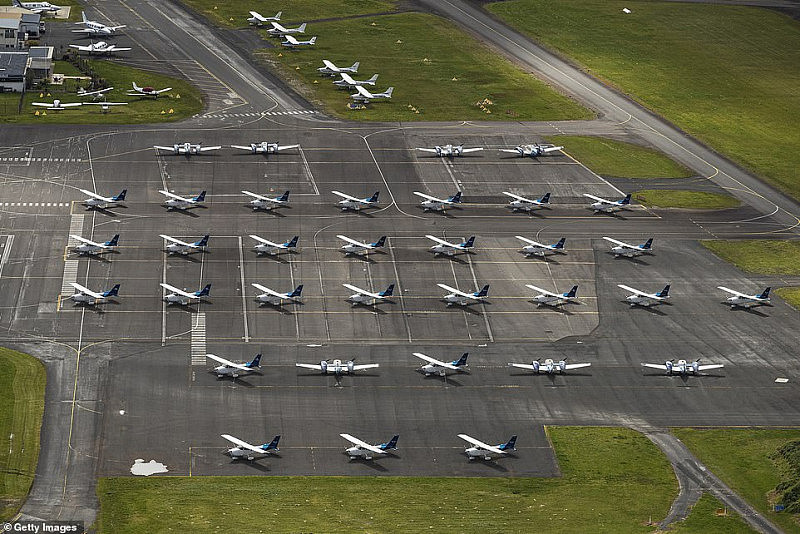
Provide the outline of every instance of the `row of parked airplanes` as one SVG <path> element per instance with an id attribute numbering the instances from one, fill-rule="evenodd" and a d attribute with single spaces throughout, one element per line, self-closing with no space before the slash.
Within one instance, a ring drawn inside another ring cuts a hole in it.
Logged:
<path id="1" fill-rule="evenodd" d="M 364 87 L 366 85 L 374 86 L 379 75 L 377 73 L 368 79 L 364 80 L 356 80 L 350 75 L 357 73 L 360 63 L 355 61 L 351 67 L 338 67 L 331 60 L 323 59 L 323 66 L 317 69 L 321 75 L 334 77 L 339 76 L 339 80 L 334 80 L 333 84 L 341 88 L 351 89 L 355 89 L 356 93 L 349 95 L 356 102 L 370 103 L 372 100 L 381 99 L 390 99 L 393 93 L 394 87 L 390 87 L 382 92 L 373 93 Z"/>
<path id="2" fill-rule="evenodd" d="M 86 105 L 101 105 L 103 110 L 107 110 L 111 106 L 127 105 L 129 102 L 110 102 L 106 100 L 106 94 L 114 89 L 114 87 L 109 87 L 93 91 L 87 91 L 82 89 L 78 89 L 77 96 L 81 98 L 91 98 L 92 102 L 63 102 L 59 99 L 55 99 L 51 102 L 32 102 L 32 106 L 44 108 L 51 111 L 58 111 L 68 109 L 74 109 Z M 157 89 L 151 86 L 140 86 L 134 81 L 132 84 L 132 88 L 127 91 L 128 96 L 148 97 L 157 98 L 161 94 L 171 90 L 171 87 Z"/>

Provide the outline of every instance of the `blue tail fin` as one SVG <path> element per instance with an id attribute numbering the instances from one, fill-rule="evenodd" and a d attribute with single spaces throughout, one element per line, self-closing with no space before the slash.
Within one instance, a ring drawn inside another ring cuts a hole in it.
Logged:
<path id="1" fill-rule="evenodd" d="M 193 200 L 197 202 L 203 202 L 205 198 L 206 194 L 206 192 L 204 189 L 200 194 L 195 197 L 194 198 Z"/>
<path id="2" fill-rule="evenodd" d="M 502 445 L 498 446 L 499 449 L 504 451 L 509 450 L 516 450 L 515 448 L 515 444 L 517 439 L 517 435 L 513 435 L 508 441 L 508 442 Z"/>
<path id="3" fill-rule="evenodd" d="M 104 292 L 103 295 L 105 297 L 116 296 L 118 295 L 118 291 L 120 287 L 120 284 L 116 284 L 112 289 Z"/>
<path id="4" fill-rule="evenodd" d="M 127 189 L 123 189 L 119 194 L 112 198 L 113 201 L 124 201 L 127 193 Z"/>
<path id="5" fill-rule="evenodd" d="M 453 364 L 453 365 L 457 367 L 466 365 L 467 360 L 469 353 L 463 353 L 461 357 L 457 360 L 451 363 Z"/>
<path id="6" fill-rule="evenodd" d="M 649 238 L 640 248 L 641 248 L 644 250 L 648 250 L 651 248 L 653 240 L 653 238 Z"/>
<path id="7" fill-rule="evenodd" d="M 367 201 L 371 203 L 373 203 L 378 202 L 379 192 L 380 191 L 376 191 Z"/>
<path id="8" fill-rule="evenodd" d="M 279 450 L 278 448 L 278 444 L 281 436 L 277 434 L 269 444 L 264 444 L 260 447 L 265 451 L 270 450 Z"/>
<path id="9" fill-rule="evenodd" d="M 570 291 L 563 296 L 570 298 L 574 298 L 576 295 L 578 287 L 578 285 L 574 285 Z"/>
<path id="10" fill-rule="evenodd" d="M 551 193 L 549 192 L 545 194 L 539 199 L 539 202 L 544 204 L 549 203 L 549 201 Z"/>
<path id="11" fill-rule="evenodd" d="M 626 205 L 630 203 L 631 198 L 631 194 L 629 192 L 624 198 L 619 201 L 619 204 L 622 205 Z"/>
<path id="12" fill-rule="evenodd" d="M 479 297 L 483 297 L 487 296 L 489 288 L 489 284 L 487 284 L 478 292 L 474 294 L 474 296 Z"/>
<path id="13" fill-rule="evenodd" d="M 211 284 L 209 283 L 201 290 L 195 293 L 195 296 L 205 296 L 210 294 Z"/>
<path id="14" fill-rule="evenodd" d="M 387 236 L 382 236 L 374 243 L 372 243 L 372 246 L 378 248 L 382 247 L 386 244 L 385 243 Z"/>
<path id="15" fill-rule="evenodd" d="M 558 242 L 553 245 L 553 248 L 556 249 L 563 249 L 564 247 L 566 238 L 564 237 L 562 237 Z"/>
<path id="16" fill-rule="evenodd" d="M 397 449 L 397 442 L 399 438 L 399 435 L 395 435 L 386 443 L 379 445 L 380 450 L 394 449 L 392 450 Z"/>
<path id="17" fill-rule="evenodd" d="M 290 241 L 284 244 L 287 248 L 294 248 L 296 247 L 298 242 L 299 236 L 294 236 Z"/>
<path id="18" fill-rule="evenodd" d="M 108 246 L 112 247 L 117 246 L 119 238 L 119 234 L 117 234 L 112 237 L 112 239 L 106 242 L 105 245 Z"/>
<path id="19" fill-rule="evenodd" d="M 457 193 L 452 196 L 448 198 L 449 201 L 455 203 L 461 203 L 462 192 L 458 191 Z"/>
<path id="20" fill-rule="evenodd" d="M 260 362 L 262 355 L 263 354 L 259 353 L 253 358 L 253 360 L 247 363 L 246 366 L 247 367 L 251 368 L 260 367 Z"/>
<path id="21" fill-rule="evenodd" d="M 770 290 L 771 292 L 771 287 L 766 287 L 766 288 L 758 297 L 758 298 L 763 299 L 765 299 L 769 298 Z"/>
<path id="22" fill-rule="evenodd" d="M 380 296 L 385 297 L 392 296 L 395 285 L 396 284 L 390 284 L 385 290 L 379 293 Z"/>
<path id="23" fill-rule="evenodd" d="M 471 248 L 474 246 L 475 236 L 471 236 L 462 244 L 462 248 Z"/>
<path id="24" fill-rule="evenodd" d="M 296 297 L 300 297 L 302 292 L 303 286 L 303 284 L 300 284 L 287 296 L 291 298 Z"/>
<path id="25" fill-rule="evenodd" d="M 277 201 L 282 202 L 288 201 L 289 195 L 290 195 L 290 191 L 286 190 L 285 193 L 276 199 Z"/>
<path id="26" fill-rule="evenodd" d="M 668 296 L 670 288 L 670 284 L 667 284 L 660 292 L 655 295 L 663 298 Z"/>
<path id="27" fill-rule="evenodd" d="M 198 241 L 193 244 L 199 247 L 203 247 L 207 246 L 210 235 L 206 234 Z"/>

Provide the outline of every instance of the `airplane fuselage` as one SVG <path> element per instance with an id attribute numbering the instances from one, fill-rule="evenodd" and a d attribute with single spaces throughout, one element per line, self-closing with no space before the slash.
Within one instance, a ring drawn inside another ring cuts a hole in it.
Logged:
<path id="1" fill-rule="evenodd" d="M 440 201 L 424 200 L 420 204 L 425 211 L 445 211 L 446 207 L 448 204 Z"/>
<path id="2" fill-rule="evenodd" d="M 365 207 L 371 207 L 374 205 L 370 203 L 365 203 L 348 200 L 345 199 L 338 202 L 338 204 L 343 211 L 351 210 L 354 211 L 359 211 Z"/>
<path id="3" fill-rule="evenodd" d="M 491 451 L 490 451 L 476 447 L 470 447 L 465 449 L 465 453 L 470 461 L 477 459 L 482 459 L 486 461 L 490 461 L 495 458 L 505 456 L 503 455 L 499 455 Z"/>
<path id="4" fill-rule="evenodd" d="M 85 244 L 86 243 L 75 246 L 73 250 L 81 254 L 97 254 L 104 250 L 105 248 L 97 245 Z"/>
<path id="5" fill-rule="evenodd" d="M 374 452 L 362 448 L 357 446 L 353 446 L 346 449 L 345 451 L 351 461 L 360 458 L 367 460 L 372 460 L 374 456 Z"/>
<path id="6" fill-rule="evenodd" d="M 86 294 L 82 293 L 75 293 L 69 298 L 76 303 L 83 303 L 93 305 L 104 302 L 106 298 L 96 298 Z"/>
<path id="7" fill-rule="evenodd" d="M 458 248 L 450 247 L 443 245 L 439 244 L 431 247 L 430 250 L 436 255 L 440 254 L 449 256 L 453 256 L 460 252 L 466 253 L 468 249 L 462 248 Z"/>
<path id="8" fill-rule="evenodd" d="M 166 250 L 170 253 L 179 253 L 183 255 L 186 255 L 193 251 L 198 250 L 194 247 L 186 245 L 175 243 L 171 243 L 166 246 Z"/>
<path id="9" fill-rule="evenodd" d="M 276 254 L 283 250 L 287 250 L 282 247 L 278 247 L 265 244 L 261 244 L 254 246 L 254 250 L 259 254 L 269 254 L 271 255 Z"/>
<path id="10" fill-rule="evenodd" d="M 529 256 L 533 255 L 540 256 L 552 255 L 557 253 L 556 249 L 548 247 L 541 247 L 533 245 L 528 245 L 522 248 L 522 250 L 525 255 Z"/>
<path id="11" fill-rule="evenodd" d="M 419 368 L 424 374 L 426 376 L 436 375 L 444 377 L 444 376 L 452 374 L 458 374 L 460 371 L 440 366 L 432 363 L 429 363 Z"/>
<path id="12" fill-rule="evenodd" d="M 180 295 L 172 293 L 174 294 L 169 294 L 164 297 L 164 300 L 169 304 L 178 304 L 186 306 L 195 300 L 200 300 L 198 299 L 190 298 Z"/>
<path id="13" fill-rule="evenodd" d="M 738 307 L 744 308 L 748 308 L 763 305 L 768 303 L 771 301 L 768 299 L 757 299 L 738 296 L 733 296 L 726 299 L 726 303 L 730 305 L 732 309 Z"/>
<path id="14" fill-rule="evenodd" d="M 564 297 L 560 296 L 544 295 L 536 295 L 532 300 L 536 302 L 538 306 L 544 305 L 553 306 L 557 306 L 563 304 L 568 301 Z"/>
<path id="15" fill-rule="evenodd" d="M 258 199 L 253 199 L 249 203 L 252 207 L 254 211 L 261 210 L 270 210 L 285 204 L 284 202 L 277 201 L 270 201 Z"/>
<path id="16" fill-rule="evenodd" d="M 227 450 L 227 454 L 229 454 L 233 460 L 240 459 L 247 459 L 248 461 L 252 461 L 258 458 L 262 458 L 269 455 L 269 452 L 265 450 L 261 453 L 257 453 L 254 451 L 240 447 L 235 447 Z"/>
<path id="17" fill-rule="evenodd" d="M 195 205 L 194 203 L 189 201 L 170 198 L 163 203 L 168 207 L 174 209 L 182 209 L 180 210 L 186 209 Z"/>
<path id="18" fill-rule="evenodd" d="M 634 249 L 626 247 L 618 246 L 614 246 L 616 247 L 612 247 L 611 251 L 616 257 L 620 256 L 633 257 L 642 255 L 645 252 L 641 249 Z"/>
<path id="19" fill-rule="evenodd" d="M 596 203 L 591 204 L 591 208 L 596 212 L 600 212 L 611 213 L 621 210 L 624 206 L 618 204 L 612 203 L 594 202 Z"/>
<path id="20" fill-rule="evenodd" d="M 626 301 L 632 306 L 638 306 L 647 307 L 660 304 L 661 301 L 651 298 L 647 296 L 639 295 L 631 295 L 626 297 Z"/>
<path id="21" fill-rule="evenodd" d="M 370 248 L 357 245 L 349 243 L 340 248 L 347 254 L 354 254 L 361 255 L 368 254 L 371 249 Z"/>
<path id="22" fill-rule="evenodd" d="M 543 206 L 539 204 L 517 200 L 512 200 L 508 205 L 512 210 L 517 211 L 524 211 L 529 212 L 538 209 L 542 208 Z"/>

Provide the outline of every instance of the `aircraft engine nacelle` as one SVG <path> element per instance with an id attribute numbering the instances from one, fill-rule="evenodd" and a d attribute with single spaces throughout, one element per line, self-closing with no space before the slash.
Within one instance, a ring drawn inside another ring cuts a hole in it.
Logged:
<path id="1" fill-rule="evenodd" d="M 539 362 L 534 360 L 535 361 L 532 361 L 533 370 L 536 372 L 538 372 L 540 367 L 540 363 Z"/>
<path id="2" fill-rule="evenodd" d="M 666 361 L 665 364 L 667 371 L 667 372 L 671 374 L 673 370 L 673 363 L 670 361 Z"/>
<path id="3" fill-rule="evenodd" d="M 691 364 L 691 367 L 694 373 L 698 373 L 699 369 L 699 361 L 696 361 Z"/>
<path id="4" fill-rule="evenodd" d="M 353 373 L 354 371 L 354 363 L 352 360 L 347 362 L 347 367 L 348 373 Z"/>
<path id="5" fill-rule="evenodd" d="M 558 362 L 557 365 L 558 370 L 562 373 L 566 370 L 566 361 L 564 360 L 562 360 Z"/>
<path id="6" fill-rule="evenodd" d="M 327 372 L 328 364 L 328 362 L 324 360 L 320 362 L 320 367 L 322 372 L 325 373 Z"/>

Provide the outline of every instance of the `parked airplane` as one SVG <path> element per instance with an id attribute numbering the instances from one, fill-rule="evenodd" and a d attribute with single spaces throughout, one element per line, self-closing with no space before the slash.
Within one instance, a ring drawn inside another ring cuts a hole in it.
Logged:
<path id="1" fill-rule="evenodd" d="M 460 434 L 457 436 L 473 445 L 465 449 L 468 459 L 471 461 L 477 458 L 489 461 L 497 457 L 503 457 L 507 455 L 509 451 L 515 451 L 515 444 L 518 436 L 514 435 L 506 443 L 493 446 L 484 443 L 466 434 Z"/>
<path id="2" fill-rule="evenodd" d="M 287 145 L 280 145 L 276 142 L 268 142 L 264 141 L 259 143 L 252 143 L 248 146 L 240 145 L 231 145 L 231 148 L 234 148 L 242 150 L 249 151 L 253 154 L 263 154 L 265 155 L 277 153 L 284 150 L 296 148 L 300 146 L 299 144 Z"/>
<path id="3" fill-rule="evenodd" d="M 108 54 L 116 52 L 130 51 L 131 47 L 118 47 L 115 45 L 102 41 L 95 43 L 90 43 L 90 45 L 82 45 L 70 44 L 69 46 L 81 52 L 87 52 L 90 54 Z"/>
<path id="4" fill-rule="evenodd" d="M 536 209 L 549 208 L 550 192 L 546 193 L 539 199 L 531 199 L 514 194 L 509 192 L 503 191 L 503 193 L 513 199 L 508 205 L 513 211 L 523 211 L 530 212 Z"/>
<path id="5" fill-rule="evenodd" d="M 70 237 L 82 243 L 72 248 L 75 251 L 82 255 L 90 254 L 91 255 L 114 250 L 118 246 L 119 234 L 115 234 L 110 240 L 102 243 L 98 243 L 74 234 L 70 234 Z"/>
<path id="6" fill-rule="evenodd" d="M 420 204 L 424 211 L 440 211 L 444 212 L 447 207 L 454 206 L 461 203 L 462 192 L 458 191 L 453 195 L 444 199 L 440 199 L 417 191 L 413 191 L 414 194 L 424 199 Z"/>
<path id="7" fill-rule="evenodd" d="M 364 364 L 356 365 L 353 360 L 344 361 L 337 359 L 331 360 L 323 360 L 318 364 L 295 363 L 296 367 L 310 369 L 319 371 L 323 374 L 333 374 L 338 376 L 344 374 L 351 374 L 358 371 L 380 367 L 378 363 L 370 364 Z"/>
<path id="8" fill-rule="evenodd" d="M 260 369 L 260 362 L 262 354 L 258 353 L 251 361 L 244 363 L 236 363 L 212 354 L 206 354 L 207 357 L 221 364 L 213 369 L 214 373 L 220 378 L 224 376 L 230 376 L 234 378 L 254 372 L 256 369 Z"/>
<path id="9" fill-rule="evenodd" d="M 612 213 L 626 208 L 630 204 L 631 194 L 627 194 L 623 199 L 612 201 L 589 194 L 585 193 L 582 195 L 595 201 L 590 206 L 596 213 L 599 212 Z"/>
<path id="10" fill-rule="evenodd" d="M 87 97 L 92 97 L 92 99 L 97 99 L 101 97 L 106 93 L 110 92 L 114 87 L 110 87 L 98 90 L 92 91 L 87 91 L 81 87 L 77 89 L 77 95 L 82 98 Z"/>
<path id="11" fill-rule="evenodd" d="M 113 106 L 129 105 L 127 102 L 109 102 L 104 100 L 99 102 L 87 102 L 83 105 L 97 105 L 101 106 L 102 113 L 107 113 L 111 108 Z"/>
<path id="12" fill-rule="evenodd" d="M 303 23 L 299 26 L 295 28 L 286 28 L 278 23 L 277 21 L 269 21 L 272 27 L 266 31 L 271 35 L 276 36 L 282 36 L 294 33 L 304 33 L 306 28 L 306 23 Z"/>
<path id="13" fill-rule="evenodd" d="M 81 202 L 89 208 L 97 208 L 104 209 L 112 205 L 115 206 L 120 202 L 124 201 L 127 193 L 127 189 L 123 189 L 119 194 L 112 197 L 104 197 L 94 192 L 84 189 L 79 189 L 80 192 L 91 197 Z"/>
<path id="14" fill-rule="evenodd" d="M 466 293 L 441 283 L 437 283 L 438 286 L 443 289 L 452 292 L 449 294 L 444 296 L 443 298 L 447 303 L 447 307 L 456 304 L 463 306 L 478 302 L 484 302 L 488 294 L 489 285 L 484 285 L 481 290 L 470 293 Z"/>
<path id="15" fill-rule="evenodd" d="M 193 242 L 186 242 L 164 234 L 158 236 L 169 242 L 164 249 L 171 254 L 178 253 L 184 255 L 195 252 L 206 250 L 210 235 L 207 234 L 197 241 Z"/>
<path id="16" fill-rule="evenodd" d="M 153 145 L 158 154 L 158 150 L 171 151 L 175 155 L 184 155 L 188 156 L 195 155 L 210 151 L 219 150 L 222 146 L 209 146 L 205 147 L 200 143 L 195 144 L 187 142 L 183 143 L 175 144 L 172 147 Z"/>
<path id="17" fill-rule="evenodd" d="M 644 254 L 652 254 L 652 246 L 653 238 L 649 238 L 646 242 L 638 245 L 633 245 L 608 237 L 603 236 L 603 239 L 616 245 L 611 250 L 615 257 L 623 256 L 630 257 L 638 256 Z"/>
<path id="18" fill-rule="evenodd" d="M 193 292 L 189 292 L 177 288 L 171 285 L 164 283 L 158 284 L 171 293 L 169 293 L 162 298 L 169 304 L 179 304 L 184 306 L 190 304 L 195 301 L 199 302 L 204 296 L 208 296 L 210 293 L 211 285 L 210 283 L 203 287 L 203 289 Z"/>
<path id="19" fill-rule="evenodd" d="M 581 303 L 575 297 L 578 289 L 578 285 L 574 285 L 570 291 L 563 293 L 554 293 L 530 284 L 526 284 L 527 287 L 540 293 L 532 299 L 537 303 L 537 307 L 541 307 L 542 305 L 553 306 L 558 306 L 567 303 Z"/>
<path id="20" fill-rule="evenodd" d="M 261 304 L 258 305 L 268 304 L 275 306 L 282 306 L 283 301 L 300 302 L 301 292 L 302 294 L 303 284 L 298 285 L 294 290 L 284 293 L 278 292 L 257 283 L 251 283 L 251 285 L 264 293 L 257 295 L 255 299 Z"/>
<path id="21" fill-rule="evenodd" d="M 300 41 L 291 35 L 284 35 L 284 39 L 281 43 L 281 45 L 286 47 L 293 48 L 299 46 L 313 46 L 315 43 L 317 38 L 316 36 L 312 37 L 308 40 Z"/>
<path id="22" fill-rule="evenodd" d="M 157 99 L 158 95 L 166 92 L 171 90 L 173 88 L 169 87 L 158 90 L 150 86 L 140 87 L 135 81 L 131 83 L 133 88 L 132 90 L 128 90 L 127 94 L 130 96 L 151 96 Z"/>
<path id="23" fill-rule="evenodd" d="M 465 154 L 485 150 L 481 147 L 469 148 L 464 148 L 463 144 L 457 145 L 448 144 L 441 146 L 438 145 L 433 148 L 417 148 L 417 150 L 432 153 L 439 157 L 446 157 L 453 158 L 451 157 L 461 156 Z"/>
<path id="24" fill-rule="evenodd" d="M 378 200 L 379 192 L 376 191 L 371 197 L 360 199 L 332 189 L 332 193 L 342 198 L 343 200 L 338 201 L 338 204 L 343 211 L 349 210 L 358 211 L 363 208 L 370 207 L 376 207 L 379 201 Z"/>
<path id="25" fill-rule="evenodd" d="M 552 144 L 529 144 L 525 145 L 520 145 L 512 149 L 499 149 L 503 152 L 515 154 L 521 157 L 526 157 L 537 158 L 537 157 L 562 150 L 564 146 L 556 146 Z"/>
<path id="26" fill-rule="evenodd" d="M 427 363 L 418 369 L 427 376 L 438 375 L 443 377 L 449 374 L 453 374 L 466 372 L 468 353 L 463 353 L 459 359 L 448 362 L 444 362 L 420 353 L 413 353 L 413 355 L 421 359 Z"/>
<path id="27" fill-rule="evenodd" d="M 333 84 L 339 87 L 350 89 L 359 86 L 367 85 L 374 86 L 377 80 L 379 75 L 375 74 L 368 79 L 364 80 L 356 80 L 351 77 L 348 73 L 344 72 L 340 73 L 341 79 L 333 81 Z"/>
<path id="28" fill-rule="evenodd" d="M 425 235 L 425 237 L 437 243 L 437 244 L 428 249 L 436 255 L 441 254 L 449 256 L 453 256 L 460 252 L 467 253 L 474 247 L 475 236 L 471 236 L 465 241 L 458 243 L 453 243 L 439 238 L 432 235 Z"/>
<path id="29" fill-rule="evenodd" d="M 290 192 L 287 189 L 283 194 L 276 197 L 269 197 L 257 194 L 246 190 L 242 190 L 242 193 L 253 198 L 249 203 L 254 211 L 260 210 L 271 210 L 277 207 L 287 206 Z"/>
<path id="30" fill-rule="evenodd" d="M 248 235 L 259 243 L 254 248 L 258 255 L 267 254 L 273 255 L 283 251 L 291 251 L 296 249 L 299 238 L 299 236 L 295 236 L 290 240 L 284 243 L 280 244 L 270 241 L 253 234 Z"/>
<path id="31" fill-rule="evenodd" d="M 199 195 L 192 197 L 182 197 L 165 190 L 159 190 L 159 193 L 167 197 L 164 204 L 169 209 L 179 209 L 184 210 L 198 205 L 205 200 L 206 191 L 204 189 Z"/>
<path id="32" fill-rule="evenodd" d="M 376 242 L 370 243 L 362 242 L 355 240 L 343 235 L 337 235 L 336 237 L 348 243 L 340 248 L 346 253 L 344 254 L 351 254 L 362 255 L 369 254 L 370 251 L 384 247 L 386 239 L 386 236 L 381 236 Z"/>
<path id="33" fill-rule="evenodd" d="M 85 12 L 82 12 L 82 22 L 78 22 L 77 24 L 86 26 L 82 29 L 78 30 L 72 30 L 73 33 L 83 33 L 92 36 L 109 36 L 114 34 L 118 30 L 126 27 L 126 25 L 112 26 L 108 26 L 96 21 L 91 21 L 87 19 Z"/>
<path id="34" fill-rule="evenodd" d="M 748 308 L 758 306 L 770 304 L 770 299 L 769 295 L 772 287 L 768 287 L 760 294 L 749 295 L 721 286 L 717 288 L 733 295 L 733 296 L 727 298 L 725 302 L 731 306 L 731 308 L 739 307 Z"/>
<path id="35" fill-rule="evenodd" d="M 33 13 L 42 15 L 49 13 L 55 13 L 63 8 L 59 6 L 51 4 L 48 2 L 20 2 L 20 0 L 12 0 L 12 6 L 19 7 L 33 12 Z"/>
<path id="36" fill-rule="evenodd" d="M 383 92 L 377 93 L 373 93 L 364 88 L 363 85 L 356 85 L 355 88 L 357 92 L 351 95 L 351 98 L 356 102 L 362 102 L 367 103 L 377 99 L 391 99 L 393 93 L 394 87 L 389 87 Z"/>
<path id="37" fill-rule="evenodd" d="M 359 304 L 368 305 L 374 305 L 378 303 L 386 301 L 387 298 L 392 296 L 395 284 L 391 284 L 384 290 L 376 293 L 368 291 L 347 283 L 343 283 L 342 285 L 355 293 L 348 297 L 348 301 L 352 303 L 353 307 Z"/>
<path id="38" fill-rule="evenodd" d="M 679 359 L 676 364 L 673 359 L 666 361 L 662 364 L 642 363 L 641 365 L 645 367 L 664 370 L 669 375 L 679 374 L 683 376 L 690 374 L 697 374 L 703 371 L 723 368 L 725 364 L 717 364 L 699 365 L 699 359 L 691 363 L 690 363 L 683 359 Z"/>
<path id="39" fill-rule="evenodd" d="M 253 11 L 249 11 L 251 17 L 247 19 L 250 24 L 260 26 L 264 23 L 268 22 L 279 21 L 282 15 L 282 11 L 277 12 L 275 16 L 269 17 L 265 17 L 257 12 Z"/>
<path id="40" fill-rule="evenodd" d="M 32 102 L 31 105 L 39 107 L 43 107 L 47 109 L 53 111 L 66 109 L 79 107 L 84 104 L 80 102 L 70 103 L 64 103 L 58 99 L 54 99 L 52 103 L 36 102 Z"/>
<path id="41" fill-rule="evenodd" d="M 566 253 L 564 247 L 566 238 L 562 237 L 558 242 L 549 245 L 540 243 L 529 239 L 517 234 L 516 238 L 528 244 L 522 247 L 522 252 L 527 256 L 534 255 L 543 257 L 557 253 L 562 254 Z"/>
<path id="42" fill-rule="evenodd" d="M 362 458 L 365 460 L 372 460 L 374 456 L 386 455 L 388 450 L 397 450 L 396 446 L 399 435 L 393 436 L 389 442 L 376 445 L 371 445 L 349 434 L 343 433 L 339 435 L 355 445 L 344 450 L 351 460 Z"/>
<path id="43" fill-rule="evenodd" d="M 102 292 L 95 292 L 81 285 L 74 282 L 69 283 L 77 292 L 70 297 L 76 304 L 83 303 L 90 305 L 94 305 L 106 302 L 111 297 L 118 296 L 118 291 L 120 287 L 120 284 L 116 284 L 112 289 Z"/>
<path id="44" fill-rule="evenodd" d="M 531 364 L 512 363 L 507 364 L 511 367 L 534 371 L 534 372 L 539 373 L 555 374 L 556 373 L 562 374 L 568 370 L 572 370 L 591 366 L 591 363 L 584 363 L 570 364 L 566 363 L 566 358 L 559 361 L 547 358 L 542 364 L 537 360 L 533 360 Z"/>
<path id="45" fill-rule="evenodd" d="M 668 299 L 669 297 L 670 284 L 668 284 L 660 291 L 656 293 L 647 293 L 623 284 L 618 284 L 618 287 L 631 292 L 632 294 L 626 297 L 626 301 L 630 303 L 631 307 L 639 305 L 638 306 L 648 307 L 654 305 L 660 304 Z"/>
<path id="46" fill-rule="evenodd" d="M 358 61 L 353 63 L 353 65 L 349 67 L 338 67 L 332 62 L 326 59 L 322 59 L 324 66 L 317 69 L 321 74 L 334 76 L 338 74 L 345 73 L 357 73 L 360 64 Z"/>
<path id="47" fill-rule="evenodd" d="M 276 435 L 269 444 L 266 443 L 259 446 L 255 446 L 228 434 L 223 434 L 220 436 L 237 446 L 227 450 L 227 452 L 234 460 L 240 458 L 245 458 L 250 462 L 260 457 L 267 456 L 273 451 L 279 451 L 278 445 L 281 435 Z"/>

